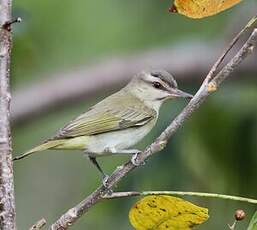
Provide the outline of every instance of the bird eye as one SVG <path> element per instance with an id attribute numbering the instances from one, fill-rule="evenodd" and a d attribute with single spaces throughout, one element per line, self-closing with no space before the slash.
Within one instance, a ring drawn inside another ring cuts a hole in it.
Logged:
<path id="1" fill-rule="evenodd" d="M 158 89 L 161 88 L 162 85 L 158 82 L 155 81 L 152 83 L 153 87 Z"/>

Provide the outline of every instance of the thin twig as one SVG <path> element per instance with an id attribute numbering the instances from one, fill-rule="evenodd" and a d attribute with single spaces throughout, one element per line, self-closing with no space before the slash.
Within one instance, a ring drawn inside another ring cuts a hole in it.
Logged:
<path id="1" fill-rule="evenodd" d="M 209 72 L 206 78 L 205 79 L 205 83 L 209 83 L 211 80 L 214 75 L 215 77 L 215 74 L 218 68 L 223 61 L 225 57 L 226 57 L 229 52 L 234 46 L 242 36 L 244 34 L 252 27 L 256 24 L 257 20 L 257 15 L 253 17 L 250 20 L 242 30 L 238 33 L 227 47 L 223 52 L 221 56 L 219 58 L 215 63 Z"/>
<path id="2" fill-rule="evenodd" d="M 235 230 L 235 229 L 237 222 L 236 220 L 235 220 L 232 225 L 229 225 L 228 223 L 228 228 L 231 230 Z"/>
<path id="3" fill-rule="evenodd" d="M 15 18 L 11 20 L 4 23 L 2 27 L 6 30 L 10 31 L 11 29 L 11 25 L 13 24 L 22 22 L 22 21 L 21 17 L 16 17 L 18 18 Z"/>
<path id="4" fill-rule="evenodd" d="M 10 81 L 10 66 L 11 56 L 12 38 L 10 29 L 5 27 L 6 22 L 10 21 L 11 17 L 11 0 L 1 0 L 0 3 L 0 230 L 16 230 L 15 213 L 15 205 L 14 190 L 13 175 L 12 152 L 11 142 L 10 125 L 10 103 L 11 99 L 9 83 Z"/>
<path id="5" fill-rule="evenodd" d="M 245 202 L 253 204 L 257 204 L 257 200 L 255 199 L 247 198 L 238 196 L 234 196 L 221 194 L 212 193 L 194 192 L 174 191 L 146 191 L 140 192 L 134 191 L 131 191 L 127 192 L 115 192 L 109 195 L 107 194 L 102 198 L 109 199 L 120 198 L 125 197 L 138 196 L 157 195 L 169 195 L 188 196 L 206 197 L 209 198 L 217 198 L 236 201 Z"/>
<path id="6" fill-rule="evenodd" d="M 125 176 L 131 171 L 137 167 L 129 161 L 116 169 L 106 182 L 106 187 L 102 186 L 98 187 L 95 191 L 77 205 L 69 210 L 60 217 L 55 223 L 50 226 L 49 230 L 59 230 L 68 229 L 72 225 L 85 213 L 94 205 L 100 201 L 107 192 Z M 209 91 L 208 86 L 204 81 L 202 85 L 191 101 L 188 104 L 182 111 L 171 123 L 153 143 L 145 149 L 142 153 L 138 154 L 137 162 L 142 163 L 147 159 L 153 154 L 159 151 L 164 148 L 168 140 L 178 129 L 183 123 L 201 104 L 208 96 L 211 92 Z M 238 65 L 251 53 L 257 42 L 257 28 L 252 33 L 247 41 L 234 57 L 231 60 L 220 72 L 217 76 L 215 79 L 211 74 L 212 83 L 217 85 L 231 74 Z"/>
<path id="7" fill-rule="evenodd" d="M 29 230 L 39 230 L 44 226 L 46 225 L 46 220 L 43 218 L 41 219 L 30 228 Z"/>

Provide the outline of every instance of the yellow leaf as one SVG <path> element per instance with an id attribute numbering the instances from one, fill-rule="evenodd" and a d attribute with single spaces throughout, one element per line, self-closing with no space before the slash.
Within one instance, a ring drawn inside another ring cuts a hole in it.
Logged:
<path id="1" fill-rule="evenodd" d="M 177 12 L 191 18 L 201 18 L 209 16 L 214 15 L 231 7 L 237 4 L 243 0 L 175 0 L 173 5 L 170 9 L 170 12 Z"/>
<path id="2" fill-rule="evenodd" d="M 189 202 L 182 199 L 171 196 L 163 195 L 153 195 L 145 197 L 139 201 L 130 209 L 129 216 L 130 221 L 133 227 L 137 230 L 188 230 L 193 228 L 193 227 L 202 223 L 208 219 L 208 209 L 197 206 Z"/>

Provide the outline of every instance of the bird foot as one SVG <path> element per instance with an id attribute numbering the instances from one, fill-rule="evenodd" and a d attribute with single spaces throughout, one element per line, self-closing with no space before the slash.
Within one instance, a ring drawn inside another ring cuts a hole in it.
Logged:
<path id="1" fill-rule="evenodd" d="M 104 174 L 102 179 L 102 183 L 104 187 L 108 187 L 108 182 L 109 176 L 105 174 Z"/>
<path id="2" fill-rule="evenodd" d="M 112 189 L 108 188 L 108 182 L 109 176 L 105 174 L 106 175 L 103 175 L 102 183 L 105 188 L 107 191 L 107 193 L 105 194 L 110 195 L 113 193 Z"/>
<path id="3" fill-rule="evenodd" d="M 145 165 L 145 164 L 144 160 L 143 162 L 139 162 L 137 158 L 139 153 L 141 152 L 138 152 L 134 154 L 133 155 L 131 159 L 132 164 L 136 166 L 140 166 Z"/>

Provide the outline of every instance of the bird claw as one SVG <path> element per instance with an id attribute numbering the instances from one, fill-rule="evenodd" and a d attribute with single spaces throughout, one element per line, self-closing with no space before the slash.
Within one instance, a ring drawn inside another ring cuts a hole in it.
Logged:
<path id="1" fill-rule="evenodd" d="M 138 158 L 137 160 L 138 154 L 141 152 L 138 152 L 134 154 L 133 155 L 131 159 L 132 164 L 136 166 L 140 166 L 145 165 L 145 164 L 144 160 L 143 162 L 138 162 Z"/>
<path id="2" fill-rule="evenodd" d="M 104 176 L 103 174 L 102 182 L 103 186 L 107 188 L 108 186 L 108 182 L 109 176 L 105 174 Z"/>
<path id="3" fill-rule="evenodd" d="M 109 176 L 105 174 L 103 177 L 102 182 L 103 185 L 107 191 L 107 195 L 110 195 L 114 192 L 109 188 L 108 187 L 108 182 Z"/>

